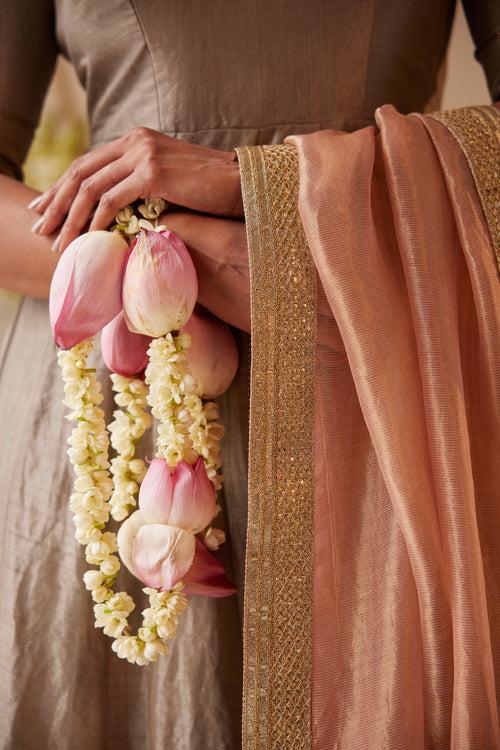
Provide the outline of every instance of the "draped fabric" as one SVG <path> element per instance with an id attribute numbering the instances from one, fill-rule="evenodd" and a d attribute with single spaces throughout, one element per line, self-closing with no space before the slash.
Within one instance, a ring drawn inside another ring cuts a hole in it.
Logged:
<path id="1" fill-rule="evenodd" d="M 311 748 L 317 750 L 500 749 L 498 712 L 500 680 L 500 497 L 498 476 L 500 448 L 500 300 L 495 249 L 499 244 L 498 189 L 500 115 L 494 107 L 472 108 L 435 117 L 401 115 L 390 105 L 376 111 L 376 125 L 351 134 L 329 131 L 287 138 L 285 146 L 239 149 L 252 275 L 252 367 L 249 504 L 244 633 L 244 746 L 249 750 Z M 296 470 L 294 461 L 311 443 L 315 459 Z M 289 242 L 290 228 L 298 215 L 302 224 Z M 295 385 L 292 409 L 286 378 Z M 284 609 L 295 615 L 283 622 Z M 264 357 L 272 350 L 271 366 Z"/>

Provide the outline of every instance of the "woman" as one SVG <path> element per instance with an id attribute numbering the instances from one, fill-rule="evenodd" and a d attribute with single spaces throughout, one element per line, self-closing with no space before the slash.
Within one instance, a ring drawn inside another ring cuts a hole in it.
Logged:
<path id="1" fill-rule="evenodd" d="M 5 746 L 238 748 L 240 688 L 238 628 L 236 602 L 193 601 L 169 660 L 141 672 L 118 660 L 91 627 L 88 597 L 77 585 L 81 561 L 65 511 L 70 481 L 64 458 L 65 441 L 58 375 L 48 328 L 46 304 L 32 298 L 45 298 L 57 258 L 50 248 L 62 251 L 97 207 L 91 226 L 107 226 L 117 208 L 144 193 L 161 195 L 176 205 L 226 218 L 169 214 L 169 227 L 180 232 L 192 251 L 200 279 L 200 301 L 222 318 L 246 332 L 249 328 L 248 275 L 244 225 L 231 219 L 242 217 L 237 165 L 231 148 L 244 145 L 281 142 L 287 135 L 329 129 L 351 131 L 371 124 L 376 107 L 390 101 L 403 113 L 436 107 L 437 80 L 450 31 L 452 3 L 422 3 L 407 9 L 387 3 L 248 3 L 199 4 L 114 1 L 106 4 L 73 2 L 4 4 L 0 29 L 2 128 L 2 225 L 0 276 L 2 285 L 26 293 L 2 365 L 0 420 L 9 429 L 9 451 L 2 454 L 3 561 L 1 662 L 4 673 L 1 729 Z M 37 214 L 27 212 L 34 193 L 15 181 L 27 149 L 58 51 L 72 60 L 87 91 L 93 146 L 100 148 L 83 159 L 33 208 L 45 219 L 30 233 Z M 240 335 L 241 373 L 222 403 L 228 436 L 225 454 L 225 499 L 236 578 L 241 592 L 246 508 L 247 337 Z M 494 20 L 469 12 L 478 42 L 488 41 L 481 53 L 492 85 L 499 79 Z"/>

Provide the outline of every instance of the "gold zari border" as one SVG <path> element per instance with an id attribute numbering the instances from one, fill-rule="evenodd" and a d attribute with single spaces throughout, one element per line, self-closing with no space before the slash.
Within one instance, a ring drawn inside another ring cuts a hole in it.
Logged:
<path id="1" fill-rule="evenodd" d="M 489 229 L 499 272 L 500 270 L 500 112 L 493 106 L 478 106 L 433 113 L 429 116 L 443 124 L 453 135 L 458 142 L 468 161 L 475 183 Z"/>
<path id="2" fill-rule="evenodd" d="M 248 537 L 246 557 L 244 623 L 243 750 L 309 750 L 311 746 L 311 625 L 312 603 L 314 461 L 313 447 L 315 334 L 316 324 L 316 277 L 298 212 L 298 156 L 293 145 L 238 148 L 248 238 L 251 287 L 252 349 L 250 416 Z"/>

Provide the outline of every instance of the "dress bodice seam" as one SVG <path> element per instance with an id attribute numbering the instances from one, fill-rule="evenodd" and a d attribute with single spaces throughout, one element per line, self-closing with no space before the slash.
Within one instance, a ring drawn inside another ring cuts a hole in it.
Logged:
<path id="1" fill-rule="evenodd" d="M 163 121 L 161 103 L 159 82 L 155 64 L 155 60 L 143 22 L 136 6 L 135 0 L 128 0 L 135 16 L 143 38 L 150 60 L 153 73 L 157 102 L 157 115 L 159 130 L 163 131 Z"/>

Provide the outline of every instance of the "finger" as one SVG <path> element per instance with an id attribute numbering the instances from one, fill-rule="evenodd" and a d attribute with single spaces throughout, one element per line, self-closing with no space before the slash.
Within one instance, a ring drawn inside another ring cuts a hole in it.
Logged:
<path id="1" fill-rule="evenodd" d="M 62 180 L 62 176 L 51 187 L 42 193 L 28 205 L 28 208 L 35 211 L 40 214 L 43 214 L 50 202 L 52 200 L 60 185 Z"/>
<path id="2" fill-rule="evenodd" d="M 100 199 L 89 229 L 92 230 L 107 229 L 114 220 L 118 212 L 124 207 L 132 203 L 143 196 L 146 188 L 144 181 L 135 171 L 133 173 L 102 195 Z"/>
<path id="3" fill-rule="evenodd" d="M 89 222 L 94 208 L 104 194 L 128 177 L 131 173 L 131 168 L 126 158 L 122 158 L 104 167 L 93 175 L 83 181 L 70 209 L 56 242 L 56 249 L 61 253 L 73 239 L 78 236 Z"/>
<path id="4" fill-rule="evenodd" d="M 197 271 L 199 286 L 199 301 L 214 314 L 226 322 L 250 333 L 250 300 L 248 254 L 245 224 L 241 221 L 196 215 L 188 212 L 167 214 L 160 218 L 160 222 L 179 235 L 188 247 Z"/>
<path id="5" fill-rule="evenodd" d="M 108 164 L 120 158 L 122 154 L 122 144 L 118 141 L 113 141 L 75 160 L 60 180 L 59 184 L 56 189 L 50 192 L 50 200 L 44 207 L 43 220 L 37 232 L 42 235 L 47 235 L 53 232 L 61 224 L 68 212 L 82 182 Z"/>

